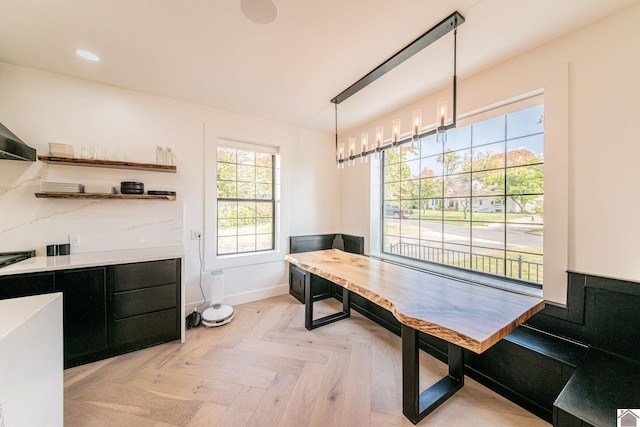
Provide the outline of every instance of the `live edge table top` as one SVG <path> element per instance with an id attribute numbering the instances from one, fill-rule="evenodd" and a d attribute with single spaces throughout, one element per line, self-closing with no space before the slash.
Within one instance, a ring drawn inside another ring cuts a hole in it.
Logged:
<path id="1" fill-rule="evenodd" d="M 286 260 L 304 270 L 333 282 L 363 297 L 388 310 L 403 324 L 476 353 L 482 353 L 510 333 L 520 324 L 545 307 L 543 299 L 485 286 L 467 283 L 396 265 L 364 256 L 332 249 L 319 251 L 290 254 L 286 256 Z"/>

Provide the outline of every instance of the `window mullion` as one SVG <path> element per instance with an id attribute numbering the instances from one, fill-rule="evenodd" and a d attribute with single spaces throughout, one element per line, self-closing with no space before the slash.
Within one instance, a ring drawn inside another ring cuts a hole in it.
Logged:
<path id="1" fill-rule="evenodd" d="M 507 209 L 507 174 L 508 154 L 507 145 L 508 123 L 508 118 L 509 117 L 505 116 L 504 127 L 504 159 L 503 166 L 504 170 L 503 177 L 504 198 L 503 227 L 504 231 L 503 232 L 503 274 L 508 277 L 507 270 L 507 240 L 508 236 Z"/>

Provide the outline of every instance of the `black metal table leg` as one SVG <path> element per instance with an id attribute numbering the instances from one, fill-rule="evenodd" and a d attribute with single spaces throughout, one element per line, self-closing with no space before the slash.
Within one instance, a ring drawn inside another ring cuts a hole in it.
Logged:
<path id="1" fill-rule="evenodd" d="M 305 307 L 305 327 L 308 331 L 342 319 L 350 317 L 350 293 L 346 288 L 342 287 L 343 291 L 343 307 L 342 311 L 317 319 L 313 320 L 313 298 L 311 286 L 311 273 L 306 272 L 304 277 Z"/>
<path id="2" fill-rule="evenodd" d="M 412 423 L 416 424 L 435 409 L 464 385 L 464 349 L 454 344 L 448 343 L 448 355 L 449 375 L 421 393 L 419 389 L 419 362 L 418 331 L 408 326 L 402 324 L 402 365 L 403 387 L 403 413 Z"/>
<path id="3" fill-rule="evenodd" d="M 313 329 L 313 302 L 311 286 L 311 274 L 305 271 L 304 278 L 304 288 L 305 310 L 305 329 L 309 330 Z"/>

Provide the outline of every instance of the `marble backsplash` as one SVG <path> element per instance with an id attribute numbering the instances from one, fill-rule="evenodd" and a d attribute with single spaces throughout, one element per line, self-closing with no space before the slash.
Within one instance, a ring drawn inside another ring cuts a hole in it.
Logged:
<path id="1" fill-rule="evenodd" d="M 86 184 L 106 184 L 118 187 L 121 180 L 137 180 L 157 183 L 156 187 L 145 187 L 151 189 L 159 188 L 176 191 L 175 174 L 162 174 L 145 172 L 109 170 L 96 168 L 52 166 L 41 162 L 0 161 L 0 252 L 36 250 L 37 255 L 45 255 L 45 247 L 49 244 L 69 243 L 69 235 L 80 235 L 80 245 L 71 249 L 75 253 L 183 245 L 183 203 L 179 198 L 175 201 L 157 200 L 79 199 L 59 199 L 35 198 L 34 193 L 39 192 L 40 183 L 45 181 L 68 182 Z"/>

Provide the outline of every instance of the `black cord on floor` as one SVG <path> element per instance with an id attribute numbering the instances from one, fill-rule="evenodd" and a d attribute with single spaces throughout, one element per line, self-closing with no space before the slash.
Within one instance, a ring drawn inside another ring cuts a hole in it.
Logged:
<path id="1" fill-rule="evenodd" d="M 203 299 L 203 302 L 196 307 L 195 310 L 186 316 L 186 328 L 189 329 L 192 327 L 198 326 L 201 322 L 201 315 L 199 311 L 200 307 L 206 304 L 206 298 L 203 289 L 202 284 L 202 280 L 203 264 L 201 246 L 202 242 L 201 235 L 199 235 L 198 238 L 199 268 L 199 285 Z"/>
<path id="2" fill-rule="evenodd" d="M 206 298 L 203 290 L 202 283 L 203 262 L 202 258 L 201 243 L 201 235 L 199 235 L 198 238 L 198 245 L 199 261 L 200 265 L 199 274 L 199 285 L 203 299 L 203 302 L 199 305 L 198 305 L 196 309 L 198 312 L 201 306 L 206 304 Z"/>

